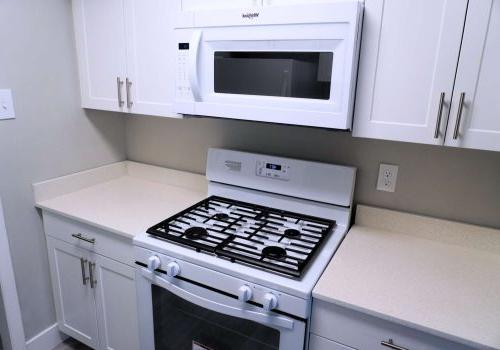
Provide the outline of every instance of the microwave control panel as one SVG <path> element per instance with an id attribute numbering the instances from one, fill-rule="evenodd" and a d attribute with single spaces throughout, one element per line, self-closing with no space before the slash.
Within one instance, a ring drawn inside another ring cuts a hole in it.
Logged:
<path id="1" fill-rule="evenodd" d="M 178 46 L 177 62 L 176 93 L 176 97 L 179 99 L 191 99 L 192 96 L 190 84 L 188 76 L 189 45 L 189 43 L 179 43 Z"/>
<path id="2" fill-rule="evenodd" d="M 285 163 L 270 162 L 259 160 L 256 166 L 256 175 L 261 177 L 265 177 L 278 180 L 289 181 L 290 179 L 290 166 Z"/>

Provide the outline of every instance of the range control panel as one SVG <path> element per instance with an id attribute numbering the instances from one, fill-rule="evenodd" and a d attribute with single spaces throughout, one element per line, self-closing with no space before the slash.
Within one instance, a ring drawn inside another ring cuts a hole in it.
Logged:
<path id="1" fill-rule="evenodd" d="M 256 175 L 258 176 L 281 180 L 285 181 L 289 181 L 290 177 L 290 166 L 285 163 L 270 162 L 259 160 L 256 164 Z"/>
<path id="2" fill-rule="evenodd" d="M 177 66 L 177 72 L 176 95 L 177 99 L 190 99 L 192 95 L 191 94 L 191 89 L 188 76 L 188 70 L 189 48 L 189 43 L 178 43 Z"/>

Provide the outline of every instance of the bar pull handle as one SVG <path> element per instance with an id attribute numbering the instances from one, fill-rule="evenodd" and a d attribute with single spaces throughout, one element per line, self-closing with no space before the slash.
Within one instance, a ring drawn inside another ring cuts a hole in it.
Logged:
<path id="1" fill-rule="evenodd" d="M 395 344 L 394 343 L 392 339 L 387 340 L 389 341 L 383 341 L 382 340 L 381 345 L 387 347 L 391 349 L 398 350 L 410 350 L 404 347 L 399 346 Z"/>
<path id="2" fill-rule="evenodd" d="M 453 139 L 455 140 L 457 139 L 459 135 L 459 131 L 462 117 L 464 104 L 465 94 L 465 92 L 462 92 L 460 95 L 459 105 L 457 114 L 457 118 L 456 121 L 453 135 Z"/>
<path id="3" fill-rule="evenodd" d="M 435 139 L 438 139 L 440 133 L 440 129 L 442 117 L 443 108 L 444 104 L 445 94 L 443 91 L 440 96 L 439 106 L 438 110 L 437 119 L 434 136 Z"/>
<path id="4" fill-rule="evenodd" d="M 89 277 L 86 277 L 85 265 L 87 262 L 87 260 L 83 258 L 80 258 L 81 266 L 82 278 L 82 282 L 84 286 L 86 286 L 89 279 Z"/>
<path id="5" fill-rule="evenodd" d="M 126 90 L 127 104 L 127 108 L 131 108 L 133 105 L 132 99 L 131 92 L 132 81 L 127 78 L 126 79 Z"/>
<path id="6" fill-rule="evenodd" d="M 122 92 L 123 81 L 119 78 L 121 77 L 117 77 L 117 88 L 118 100 L 118 104 L 120 108 L 123 107 L 123 106 L 125 102 L 123 101 Z"/>
<path id="7" fill-rule="evenodd" d="M 92 289 L 96 288 L 97 280 L 95 280 L 95 263 L 93 263 L 89 261 L 89 266 L 90 284 Z"/>
<path id="8" fill-rule="evenodd" d="M 95 244 L 96 241 L 95 238 L 89 238 L 85 237 L 80 233 L 76 234 L 72 234 L 71 236 L 77 239 L 93 244 Z"/>

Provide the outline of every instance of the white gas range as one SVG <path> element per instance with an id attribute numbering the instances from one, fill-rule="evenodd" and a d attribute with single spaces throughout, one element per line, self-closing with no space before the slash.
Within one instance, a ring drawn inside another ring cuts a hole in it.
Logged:
<path id="1" fill-rule="evenodd" d="M 356 168 L 219 149 L 209 149 L 206 174 L 209 181 L 209 198 L 157 224 L 134 240 L 135 250 L 141 342 L 141 349 L 208 349 L 212 350 L 233 349 L 304 349 L 311 306 L 311 291 L 347 232 L 350 219 Z"/>

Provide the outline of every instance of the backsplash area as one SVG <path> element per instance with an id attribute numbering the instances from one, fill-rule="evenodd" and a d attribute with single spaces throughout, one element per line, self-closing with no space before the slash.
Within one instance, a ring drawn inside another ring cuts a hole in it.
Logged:
<path id="1" fill-rule="evenodd" d="M 127 139 L 127 158 L 136 161 L 200 173 L 205 173 L 206 156 L 208 147 L 217 147 L 356 166 L 358 170 L 355 198 L 355 203 L 360 203 L 475 224 L 500 228 L 500 153 L 443 147 L 355 138 L 348 133 L 321 129 L 217 119 L 192 119 L 178 120 L 139 116 L 129 116 L 126 121 Z M 399 165 L 398 181 L 395 193 L 380 192 L 375 189 L 380 162 Z"/>

